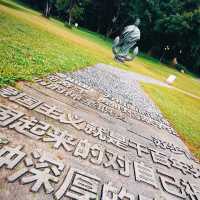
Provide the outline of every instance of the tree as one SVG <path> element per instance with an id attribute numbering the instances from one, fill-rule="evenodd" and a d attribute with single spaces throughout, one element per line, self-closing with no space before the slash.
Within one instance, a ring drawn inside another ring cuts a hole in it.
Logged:
<path id="1" fill-rule="evenodd" d="M 44 16 L 48 17 L 51 15 L 68 22 L 70 26 L 74 20 L 82 26 L 90 30 L 98 32 L 108 37 L 114 37 L 120 34 L 125 26 L 133 24 L 138 16 L 141 20 L 141 24 L 140 26 L 141 32 L 140 49 L 165 60 L 170 60 L 176 58 L 180 63 L 185 65 L 189 70 L 200 73 L 200 29 L 197 27 L 200 27 L 200 0 L 122 0 L 22 0 L 37 9 L 43 10 Z"/>
<path id="2" fill-rule="evenodd" d="M 179 62 L 187 66 L 188 69 L 199 73 L 200 71 L 199 54 L 200 56 L 200 32 L 198 28 L 196 28 L 200 26 L 200 9 L 197 9 L 192 12 L 181 12 L 177 14 L 168 16 L 168 17 L 157 20 L 157 23 L 155 27 L 155 31 L 159 34 L 159 43 L 162 47 L 167 45 L 170 47 L 171 51 L 171 58 L 177 57 Z"/>
<path id="3" fill-rule="evenodd" d="M 71 25 L 73 20 L 78 20 L 82 19 L 83 13 L 85 8 L 87 4 L 90 0 L 56 0 L 55 6 L 58 11 L 60 17 L 64 19 L 65 20 L 67 20 L 69 25 Z"/>
<path id="4" fill-rule="evenodd" d="M 48 18 L 50 17 L 50 13 L 52 8 L 53 3 L 54 5 L 54 0 L 46 0 L 46 2 L 44 10 L 43 15 Z"/>

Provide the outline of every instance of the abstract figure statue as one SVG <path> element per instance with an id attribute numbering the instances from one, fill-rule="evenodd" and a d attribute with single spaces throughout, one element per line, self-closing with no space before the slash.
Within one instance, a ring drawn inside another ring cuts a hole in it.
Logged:
<path id="1" fill-rule="evenodd" d="M 112 49 L 116 60 L 120 61 L 121 62 L 127 61 L 131 61 L 137 56 L 139 49 L 138 51 L 137 41 L 141 40 L 140 39 L 140 31 L 138 27 L 140 23 L 140 19 L 137 19 L 134 25 L 132 25 L 126 26 L 120 36 L 117 36 L 114 41 Z"/>

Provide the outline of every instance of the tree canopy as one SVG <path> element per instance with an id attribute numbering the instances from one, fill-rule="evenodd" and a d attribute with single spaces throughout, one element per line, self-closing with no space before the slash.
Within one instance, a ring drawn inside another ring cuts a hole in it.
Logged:
<path id="1" fill-rule="evenodd" d="M 141 34 L 140 49 L 145 52 L 147 52 L 153 56 L 168 60 L 175 58 L 190 71 L 200 74 L 200 0 L 36 0 L 23 0 L 24 2 L 29 4 L 35 8 L 43 11 L 45 17 L 49 17 L 50 15 L 58 18 L 64 21 L 70 25 L 74 24 L 76 22 L 80 25 L 93 31 L 98 32 L 108 37 L 114 37 L 119 34 L 126 25 L 134 24 L 133 23 L 138 16 L 141 20 L 141 26 L 140 24 Z"/>

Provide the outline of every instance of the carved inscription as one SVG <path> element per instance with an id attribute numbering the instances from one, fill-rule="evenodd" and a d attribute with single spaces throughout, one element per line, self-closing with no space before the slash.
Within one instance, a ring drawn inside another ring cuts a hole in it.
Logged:
<path id="1" fill-rule="evenodd" d="M 36 120 L 36 118 L 32 117 L 30 118 L 24 117 L 19 119 L 13 123 L 9 125 L 9 128 L 16 130 L 17 132 L 27 136 L 34 139 L 40 139 L 41 137 L 41 136 L 45 135 L 45 134 L 48 130 L 50 126 L 47 123 Z"/>
<path id="2" fill-rule="evenodd" d="M 87 200 L 95 199 L 101 196 L 101 200 L 110 200 L 127 199 L 134 200 L 135 198 L 133 194 L 129 193 L 125 187 L 121 187 L 121 189 L 116 188 L 112 182 L 109 182 L 103 185 L 100 178 L 92 174 L 86 172 L 82 170 L 70 167 L 66 175 L 62 174 L 65 167 L 62 161 L 52 157 L 49 153 L 36 149 L 29 155 L 23 152 L 23 146 L 11 147 L 5 146 L 0 151 L 0 169 L 5 166 L 8 169 L 13 169 L 24 160 L 24 167 L 22 167 L 7 177 L 8 182 L 11 183 L 20 180 L 20 183 L 24 185 L 26 184 L 30 186 L 30 191 L 35 192 L 39 192 L 40 189 L 43 188 L 46 194 L 53 193 L 54 198 L 57 200 L 67 197 L 74 199 L 81 200 Z M 64 176 L 63 182 L 55 189 L 60 180 L 62 175 Z M 138 198 L 144 197 L 150 200 L 153 200 L 153 198 L 149 198 L 142 196 L 139 194 Z M 99 195 L 100 190 L 102 194 Z M 7 156 L 4 156 L 5 152 Z M 112 196 L 109 194 L 112 193 Z"/>
<path id="3" fill-rule="evenodd" d="M 130 103 L 125 103 L 120 100 L 121 99 L 116 99 L 108 95 L 103 95 L 103 97 L 98 97 L 95 101 L 90 99 L 86 94 L 89 87 L 77 81 L 70 77 L 63 74 L 59 73 L 60 74 L 47 76 L 45 80 L 41 79 L 37 79 L 36 82 L 41 85 L 48 89 L 54 90 L 56 92 L 61 93 L 65 96 L 68 96 L 75 100 L 77 100 L 82 103 L 88 106 L 98 110 L 109 115 L 122 120 L 122 121 L 126 121 L 126 117 L 133 118 L 142 121 L 147 124 L 152 125 L 160 129 L 164 129 L 165 130 L 171 134 L 178 136 L 175 131 L 171 128 L 169 122 L 162 118 L 161 116 L 157 115 L 156 116 L 151 113 L 147 111 L 143 111 Z M 60 90 L 64 92 L 61 92 L 57 89 L 61 86 L 66 86 L 66 90 L 62 89 Z"/>
<path id="4" fill-rule="evenodd" d="M 15 168 L 18 163 L 24 158 L 26 154 L 21 151 L 23 148 L 23 146 L 18 146 L 14 148 L 8 147 L 6 146 L 1 149 L 0 150 L 0 167 L 4 166 L 8 169 L 12 169 Z"/>
<path id="5" fill-rule="evenodd" d="M 72 152 L 75 157 L 79 157 L 83 159 L 89 159 L 90 162 L 94 164 L 101 165 L 102 163 L 105 168 L 110 168 L 114 170 L 118 170 L 119 174 L 123 176 L 130 176 L 129 168 L 130 162 L 125 156 L 121 157 L 112 151 L 100 145 L 96 144 L 91 144 L 86 140 L 82 140 L 74 137 L 66 131 L 62 132 L 58 130 L 44 122 L 38 120 L 34 118 L 28 118 L 22 114 L 20 119 L 19 116 L 12 124 L 9 119 L 8 128 L 14 129 L 18 132 L 34 139 L 41 139 L 45 142 L 49 142 L 53 143 L 53 147 L 57 149 L 62 148 L 68 152 Z M 151 155 L 152 161 L 156 164 L 162 165 L 168 168 L 173 168 L 181 171 L 185 175 L 187 174 L 192 176 L 195 178 L 200 178 L 200 169 L 195 167 L 191 164 L 189 165 L 183 162 L 181 162 L 158 151 L 151 149 L 131 140 L 127 141 L 126 139 L 122 139 L 127 143 L 122 143 L 121 138 L 117 138 L 112 136 L 112 140 L 116 141 L 111 144 L 126 150 L 118 143 L 125 145 L 125 144 L 132 149 L 136 150 L 138 157 L 142 157 L 146 155 Z M 102 140 L 106 139 L 106 143 L 110 143 L 111 139 L 110 135 L 106 137 L 99 133 L 99 129 L 95 128 L 94 131 L 94 124 L 89 126 L 84 120 L 80 119 L 76 116 L 72 117 L 70 113 L 70 118 L 66 121 L 76 128 L 76 129 L 85 131 L 89 135 L 98 135 Z M 53 112 L 54 113 L 59 113 L 58 115 L 56 114 L 52 115 L 52 117 L 58 120 L 62 116 L 63 122 L 65 114 L 60 112 Z M 7 113 L 13 113 L 14 111 L 3 106 L 1 106 L 0 109 L 1 110 Z M 8 118 L 2 118 L 7 122 Z M 104 131 L 103 134 L 108 133 L 108 131 Z M 5 124 L 3 120 L 2 119 L 2 124 Z M 52 106 L 50 109 L 52 114 Z M 93 132 L 96 130 L 97 132 Z"/>
<path id="6" fill-rule="evenodd" d="M 61 92 L 57 89 L 62 85 L 62 86 L 65 87 L 64 85 L 66 85 L 66 80 L 64 84 L 63 84 L 59 81 L 57 82 L 53 82 L 53 84 L 51 78 L 53 77 L 51 76 L 50 80 L 44 81 L 46 80 L 36 80 L 37 83 L 43 86 L 48 89 L 50 89 L 56 92 L 61 93 L 62 93 L 64 96 L 69 97 L 76 101 L 78 101 L 88 106 L 98 110 L 104 113 L 106 113 L 118 119 L 124 120 L 125 116 L 124 118 L 123 114 L 116 110 L 97 101 L 94 102 L 96 103 L 89 103 L 90 101 L 87 96 L 87 92 L 85 89 L 78 87 L 76 87 L 78 86 L 73 84 L 69 85 L 72 87 L 67 86 L 65 89 L 63 88 Z M 48 80 L 48 77 L 47 78 Z"/>
<path id="7" fill-rule="evenodd" d="M 27 157 L 24 161 L 25 167 L 17 171 L 13 174 L 8 177 L 8 182 L 12 182 L 16 181 L 20 179 L 22 184 L 28 184 L 33 182 L 34 183 L 31 188 L 31 191 L 36 192 L 38 192 L 41 187 L 44 186 L 45 192 L 48 194 L 54 191 L 54 186 L 53 188 L 52 183 L 58 183 L 59 179 L 55 176 L 60 176 L 64 168 L 64 164 L 54 159 L 49 155 L 44 152 L 43 152 L 42 156 L 41 154 L 37 152 L 33 152 L 32 157 Z"/>
<path id="8" fill-rule="evenodd" d="M 4 106 L 0 105 L 0 125 L 1 127 L 5 127 L 9 125 L 10 124 L 24 115 L 23 113 L 17 111 L 17 112 L 13 110 L 11 110 L 7 108 Z"/>
<path id="9" fill-rule="evenodd" d="M 132 138 L 125 137 L 110 130 L 104 127 L 100 127 L 83 119 L 76 115 L 70 112 L 66 113 L 56 107 L 40 101 L 31 96 L 10 87 L 0 89 L 0 95 L 24 107 L 29 110 L 33 110 L 39 113 L 55 120 L 60 123 L 72 126 L 76 130 L 81 131 L 87 136 L 96 138 L 100 143 L 94 143 L 85 138 L 76 137 L 74 133 L 67 130 L 62 131 L 45 122 L 29 116 L 0 104 L 0 126 L 3 129 L 9 129 L 35 140 L 42 142 L 51 144 L 54 149 L 61 150 L 67 154 L 69 154 L 78 160 L 83 159 L 85 163 L 89 162 L 93 165 L 94 169 L 99 167 L 103 170 L 107 170 L 125 180 L 131 179 L 135 184 L 147 185 L 151 189 L 157 191 L 161 188 L 167 194 L 177 198 L 195 200 L 200 199 L 200 186 L 191 181 L 185 180 L 187 174 L 191 178 L 200 179 L 200 168 L 196 167 L 196 163 L 186 163 L 174 157 L 157 150 L 159 148 L 170 152 L 174 155 L 184 154 L 187 159 L 192 160 L 189 154 L 184 150 L 171 144 L 154 137 L 150 139 L 156 149 L 150 148 L 143 144 L 138 143 Z M 61 160 L 57 159 L 47 152 L 36 149 L 28 156 L 23 150 L 23 146 L 19 145 L 15 147 L 8 147 L 8 142 L 2 144 L 0 138 L 0 169 L 3 168 L 16 171 L 8 176 L 7 179 L 10 183 L 17 181 L 21 184 L 29 186 L 31 192 L 37 192 L 43 189 L 46 194 L 52 193 L 53 197 L 58 200 L 67 198 L 81 200 L 101 199 L 102 200 L 157 200 L 150 195 L 144 193 L 135 195 L 129 192 L 124 185 L 120 187 L 110 181 L 102 183 L 101 178 L 93 174 L 80 169 L 69 166 L 67 173 L 63 174 L 65 166 Z M 65 88 L 72 89 L 75 83 L 69 81 L 63 82 L 53 76 L 51 78 L 52 85 L 43 80 L 39 83 L 47 88 L 75 99 L 81 101 L 87 88 L 83 87 L 70 91 Z M 131 110 L 115 102 L 104 103 L 104 98 L 101 103 L 108 104 L 113 104 L 108 106 L 125 113 Z M 168 172 L 175 169 L 184 175 L 179 178 L 173 176 Z M 150 158 L 156 169 L 151 167 L 150 163 L 143 160 Z M 118 148 L 122 153 L 109 148 L 103 144 Z M 132 158 L 129 153 L 135 152 L 136 159 Z M 106 110 L 103 104 L 99 109 Z M 81 95 L 76 95 L 78 90 Z M 169 170 L 166 173 L 164 169 Z M 21 166 L 16 168 L 17 165 Z"/>
<path id="10" fill-rule="evenodd" d="M 156 188 L 158 187 L 156 181 L 156 179 L 155 174 L 152 168 L 147 166 L 145 166 L 145 164 L 141 162 L 142 163 L 134 162 L 135 176 L 137 181 L 145 182 L 146 183 L 151 185 Z"/>
<path id="11" fill-rule="evenodd" d="M 32 97 L 25 94 L 25 93 L 21 93 L 24 95 L 21 96 L 26 96 L 25 101 L 27 98 L 29 103 L 29 98 L 30 99 L 34 102 L 40 102 L 37 107 L 34 108 L 36 111 L 47 116 L 59 121 L 60 122 L 66 124 L 72 125 L 76 129 L 84 131 L 85 133 L 111 144 L 120 148 L 126 151 L 128 150 L 128 146 L 134 148 L 134 144 L 132 140 L 129 141 L 129 138 L 124 137 L 119 134 L 113 134 L 113 132 L 109 130 L 102 127 L 99 127 L 91 123 L 89 123 L 75 115 L 71 113 L 66 114 L 62 111 L 57 109 L 55 106 L 51 106 L 45 103 L 38 101 Z M 195 158 L 190 154 L 186 151 L 177 147 L 175 147 L 172 145 L 164 145 L 163 142 L 156 138 L 152 138 L 152 141 L 156 147 L 159 147 L 163 149 L 168 150 L 170 149 L 170 151 L 176 154 L 183 154 L 189 159 L 193 160 L 197 162 Z M 4 97 L 10 98 L 10 100 L 15 99 L 17 99 L 13 97 L 21 95 L 20 94 L 20 92 L 15 89 L 16 88 L 9 87 L 7 88 L 2 88 L 0 91 L 0 95 Z M 139 146 L 137 146 L 138 151 L 138 155 L 141 156 L 141 153 L 144 153 L 145 149 L 139 144 L 135 144 Z M 12 115 L 17 114 L 16 112 L 12 113 L 8 113 L 6 114 L 5 111 L 1 113 L 4 115 L 2 116 L 0 112 L 0 121 L 1 123 L 1 118 L 6 117 L 5 115 Z M 10 121 L 15 120 L 14 116 L 13 117 Z M 28 103 L 26 103 L 23 105 L 27 105 Z M 17 118 L 19 116 L 16 116 L 16 120 Z M 16 103 L 20 103 L 18 102 L 16 101 Z M 39 140 L 39 136 L 37 136 L 38 138 Z M 163 148 L 166 147 L 168 148 Z"/>
<path id="12" fill-rule="evenodd" d="M 152 141 L 155 146 L 163 150 L 167 150 L 173 153 L 174 154 L 181 154 L 185 155 L 185 157 L 191 160 L 193 160 L 197 162 L 198 164 L 198 162 L 194 157 L 193 155 L 192 157 L 192 154 L 185 150 L 179 147 L 174 145 L 174 144 L 167 142 L 155 137 L 152 137 Z"/>
<path id="13" fill-rule="evenodd" d="M 101 186 L 101 179 L 98 177 L 75 168 L 70 168 L 62 183 L 56 190 L 55 187 L 59 181 L 65 166 L 62 161 L 54 158 L 47 152 L 36 149 L 29 155 L 23 152 L 23 146 L 11 147 L 5 146 L 0 149 L 0 169 L 5 166 L 6 169 L 13 169 L 24 160 L 24 167 L 19 169 L 7 177 L 8 182 L 13 182 L 20 180 L 21 184 L 28 184 L 32 183 L 30 190 L 37 193 L 42 186 L 47 194 L 54 192 L 55 199 L 59 200 L 65 196 L 74 199 L 90 199 L 98 197 Z M 134 161 L 135 180 L 142 183 L 146 183 L 157 189 L 158 185 L 157 177 L 159 178 L 160 184 L 166 193 L 184 199 L 190 198 L 191 199 L 198 200 L 200 193 L 200 186 L 191 182 L 176 178 L 163 171 L 159 170 L 155 171 L 150 167 L 141 162 Z M 135 197 L 133 194 L 129 193 L 125 187 L 123 187 L 119 190 L 111 181 L 103 185 L 102 194 L 101 193 L 102 200 L 134 199 Z M 129 169 L 131 162 L 124 157 L 121 157 L 110 151 L 105 150 L 109 155 L 105 164 L 104 162 L 104 167 L 110 167 L 116 170 L 119 166 L 119 173 L 125 176 L 129 176 Z M 87 158 L 90 150 L 91 144 L 85 140 L 81 140 L 78 144 L 75 151 L 77 155 L 84 159 Z M 92 151 L 97 149 L 98 151 L 103 148 L 96 144 L 92 146 Z M 141 199 L 155 200 L 154 198 L 150 198 L 139 194 L 138 198 Z M 99 159 L 96 160 L 97 156 L 101 153 L 92 153 L 94 156 L 95 161 L 99 161 Z"/>
<path id="14" fill-rule="evenodd" d="M 100 186 L 100 178 L 99 178 L 95 176 L 78 169 L 70 168 L 70 169 L 63 182 L 59 189 L 55 192 L 55 198 L 58 200 L 62 198 L 64 196 L 69 197 L 73 199 L 81 200 L 85 200 L 96 199 L 98 195 L 98 189 Z"/>

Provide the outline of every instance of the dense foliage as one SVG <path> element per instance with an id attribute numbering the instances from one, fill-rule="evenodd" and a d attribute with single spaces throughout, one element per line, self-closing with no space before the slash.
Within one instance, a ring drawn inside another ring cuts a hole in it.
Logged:
<path id="1" fill-rule="evenodd" d="M 129 24 L 133 24 L 137 17 L 141 18 L 141 23 L 140 27 L 142 35 L 140 45 L 140 49 L 164 61 L 178 60 L 178 63 L 183 64 L 187 69 L 196 73 L 200 74 L 200 0 L 22 0 L 35 8 L 42 10 L 45 16 L 48 17 L 51 15 L 65 21 L 70 25 L 72 25 L 76 22 L 80 25 L 89 29 L 103 34 L 107 37 L 113 37 L 120 33 L 124 26 Z"/>

